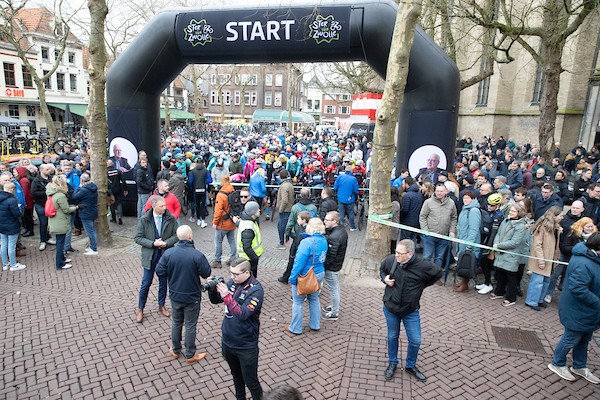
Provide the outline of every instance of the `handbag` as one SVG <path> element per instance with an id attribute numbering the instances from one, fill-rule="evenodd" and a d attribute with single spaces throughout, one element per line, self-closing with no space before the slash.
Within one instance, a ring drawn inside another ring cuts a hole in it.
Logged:
<path id="1" fill-rule="evenodd" d="M 313 261 L 312 265 L 305 275 L 299 275 L 297 279 L 297 295 L 302 296 L 312 294 L 320 290 L 320 285 L 318 281 L 314 272 L 315 250 L 315 246 L 313 242 Z"/>

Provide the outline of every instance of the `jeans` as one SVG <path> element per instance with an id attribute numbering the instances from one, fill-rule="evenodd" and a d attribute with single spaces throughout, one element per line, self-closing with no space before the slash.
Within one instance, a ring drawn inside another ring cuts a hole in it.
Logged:
<path id="1" fill-rule="evenodd" d="M 70 214 L 70 228 L 66 234 L 64 248 L 68 249 L 72 248 L 71 242 L 72 238 L 72 232 L 74 224 L 75 216 L 74 212 L 73 214 Z"/>
<path id="2" fill-rule="evenodd" d="M 18 240 L 19 234 L 14 234 L 10 235 L 4 234 L 0 234 L 1 242 L 1 255 L 3 267 L 4 266 L 10 265 L 10 267 L 14 267 L 16 264 L 16 245 Z"/>
<path id="3" fill-rule="evenodd" d="M 55 239 L 56 237 L 56 268 L 57 270 L 62 269 L 66 262 L 65 251 L 64 252 L 65 246 L 65 242 L 66 234 L 56 234 Z"/>
<path id="4" fill-rule="evenodd" d="M 200 310 L 200 302 L 198 301 L 188 304 L 176 302 L 171 299 L 172 327 L 172 349 L 175 354 L 180 354 L 182 349 L 181 344 L 183 323 L 185 322 L 185 357 L 189 359 L 195 355 L 196 351 L 196 328 Z"/>
<path id="5" fill-rule="evenodd" d="M 152 193 L 139 194 L 138 192 L 137 210 L 137 214 L 138 220 L 144 214 L 143 210 L 151 194 Z"/>
<path id="6" fill-rule="evenodd" d="M 587 368 L 587 353 L 588 345 L 592 338 L 594 332 L 583 332 L 571 330 L 565 327 L 563 335 L 559 341 L 554 351 L 554 356 L 552 362 L 555 366 L 562 367 L 566 367 L 566 356 L 572 349 L 573 367 L 575 369 Z"/>
<path id="7" fill-rule="evenodd" d="M 329 271 L 325 271 L 324 279 L 327 285 L 329 292 L 331 296 L 332 308 L 331 312 L 336 315 L 339 313 L 340 297 L 339 272 L 340 271 Z"/>
<path id="8" fill-rule="evenodd" d="M 34 207 L 38 218 L 39 227 L 40 235 L 40 243 L 49 241 L 50 237 L 48 230 L 48 219 L 45 215 L 44 206 L 36 203 Z"/>
<path id="9" fill-rule="evenodd" d="M 419 309 L 413 312 L 401 317 L 394 314 L 387 310 L 386 306 L 383 304 L 383 310 L 386 321 L 387 328 L 388 360 L 388 364 L 399 365 L 398 355 L 400 328 L 400 322 L 403 322 L 406 333 L 408 339 L 408 343 L 406 359 L 406 368 L 411 368 L 415 367 L 419 350 L 421 343 L 421 330 Z"/>
<path id="10" fill-rule="evenodd" d="M 293 301 L 292 310 L 292 319 L 288 329 L 295 334 L 302 334 L 303 316 L 303 307 L 304 299 L 308 297 L 309 309 L 309 327 L 313 330 L 319 330 L 320 328 L 321 310 L 319 298 L 319 291 L 308 295 L 299 296 L 297 293 L 297 285 L 291 285 Z M 320 285 L 322 284 L 325 273 L 323 272 L 315 274 Z"/>
<path id="11" fill-rule="evenodd" d="M 249 388 L 253 400 L 262 400 L 263 392 L 258 376 L 258 368 L 259 348 L 245 349 L 234 349 L 222 344 L 222 354 L 229 365 L 234 383 L 236 395 L 236 400 L 246 400 L 245 385 Z"/>
<path id="12" fill-rule="evenodd" d="M 550 277 L 543 276 L 534 272 L 531 275 L 529 285 L 527 291 L 526 304 L 532 306 L 538 306 L 538 304 L 542 303 L 547 291 L 550 281 Z"/>
<path id="13" fill-rule="evenodd" d="M 97 251 L 97 238 L 95 224 L 95 220 L 91 220 L 84 219 L 80 220 L 82 221 L 83 227 L 88 237 L 89 241 L 89 248 L 94 251 Z"/>
<path id="14" fill-rule="evenodd" d="M 417 233 L 415 232 L 410 231 L 406 230 L 400 230 L 400 240 L 408 239 L 412 240 L 415 244 L 415 249 L 416 247 L 417 237 Z"/>
<path id="15" fill-rule="evenodd" d="M 155 273 L 156 265 L 152 263 L 150 269 L 143 268 L 143 274 L 140 291 L 139 293 L 138 306 L 139 309 L 143 309 L 146 303 L 150 287 L 153 281 L 153 278 Z M 167 277 L 166 276 L 162 277 L 159 277 L 158 300 L 158 305 L 163 306 L 165 305 L 167 290 Z"/>
<path id="16" fill-rule="evenodd" d="M 349 204 L 345 204 L 340 202 L 338 204 L 338 210 L 340 218 L 340 225 L 344 225 L 344 219 L 346 212 L 348 215 L 349 221 L 351 230 L 352 229 L 356 229 L 356 227 L 354 217 L 354 203 Z"/>
<path id="17" fill-rule="evenodd" d="M 33 208 L 29 209 L 30 208 L 26 208 L 23 217 L 23 227 L 25 228 L 26 232 L 31 232 L 33 233 L 34 226 L 33 215 Z"/>
<path id="18" fill-rule="evenodd" d="M 227 237 L 228 242 L 230 249 L 230 261 L 236 260 L 237 247 L 236 245 L 235 230 L 224 230 L 216 229 L 215 232 L 214 242 L 215 244 L 215 260 L 221 262 L 223 238 Z"/>
<path id="19" fill-rule="evenodd" d="M 286 226 L 289 218 L 290 212 L 280 212 L 279 214 L 278 229 L 279 239 L 279 243 L 280 245 L 284 245 L 284 235 Z"/>
<path id="20" fill-rule="evenodd" d="M 436 238 L 431 236 L 422 235 L 421 239 L 423 244 L 423 259 L 431 261 L 435 264 L 441 267 L 445 266 L 444 259 L 446 252 L 449 248 L 449 242 L 443 239 Z"/>

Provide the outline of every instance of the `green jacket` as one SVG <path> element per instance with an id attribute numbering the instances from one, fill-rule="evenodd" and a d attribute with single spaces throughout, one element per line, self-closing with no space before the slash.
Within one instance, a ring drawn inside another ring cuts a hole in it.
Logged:
<path id="1" fill-rule="evenodd" d="M 65 193 L 59 191 L 50 184 L 46 189 L 46 195 L 52 198 L 52 200 L 57 212 L 54 217 L 49 217 L 48 220 L 49 232 L 52 234 L 65 234 L 69 232 L 71 228 L 70 218 L 70 214 L 76 212 L 76 206 L 70 206 L 68 203 L 67 198 Z"/>
<path id="2" fill-rule="evenodd" d="M 493 247 L 501 250 L 505 250 L 523 255 L 523 250 L 526 245 L 526 236 L 527 230 L 525 224 L 525 219 L 522 218 L 518 220 L 513 220 L 505 219 L 501 224 L 498 232 L 495 237 Z M 494 265 L 495 266 L 510 272 L 517 272 L 519 263 L 521 257 L 517 255 L 500 252 L 496 252 L 495 256 Z"/>
<path id="3" fill-rule="evenodd" d="M 137 226 L 135 238 L 135 242 L 141 246 L 142 267 L 146 269 L 150 269 L 153 254 L 155 249 L 153 245 L 155 238 L 154 223 L 153 210 L 151 207 L 139 220 Z M 169 211 L 165 210 L 162 220 L 162 232 L 161 239 L 167 243 L 166 248 L 159 250 L 161 254 L 169 248 L 173 247 L 178 241 L 176 233 L 177 227 L 177 221 Z"/>

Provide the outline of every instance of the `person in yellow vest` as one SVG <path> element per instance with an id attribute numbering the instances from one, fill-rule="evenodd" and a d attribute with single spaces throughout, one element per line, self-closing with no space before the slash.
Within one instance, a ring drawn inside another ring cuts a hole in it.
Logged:
<path id="1" fill-rule="evenodd" d="M 260 208 L 257 202 L 253 201 L 250 201 L 245 204 L 238 227 L 237 240 L 237 249 L 239 256 L 247 260 L 249 260 L 253 276 L 256 277 L 259 258 L 264 252 L 260 230 L 257 222 L 260 216 Z"/>

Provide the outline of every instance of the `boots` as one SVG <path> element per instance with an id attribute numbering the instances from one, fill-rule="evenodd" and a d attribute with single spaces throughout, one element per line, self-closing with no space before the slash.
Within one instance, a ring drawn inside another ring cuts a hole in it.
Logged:
<path id="1" fill-rule="evenodd" d="M 464 292 L 468 290 L 469 286 L 469 280 L 466 278 L 460 278 L 461 280 L 457 283 L 454 286 L 453 290 L 456 292 Z"/>

